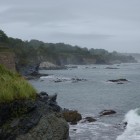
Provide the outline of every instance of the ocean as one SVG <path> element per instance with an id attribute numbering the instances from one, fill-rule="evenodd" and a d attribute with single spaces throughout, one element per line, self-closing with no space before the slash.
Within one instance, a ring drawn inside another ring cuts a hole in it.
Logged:
<path id="1" fill-rule="evenodd" d="M 70 134 L 71 140 L 140 140 L 140 63 L 132 63 L 134 64 L 124 63 L 126 64 L 104 65 L 80 65 L 76 68 L 70 68 L 67 70 L 42 70 L 39 72 L 49 74 L 49 76 L 43 77 L 39 79 L 35 80 L 30 80 L 30 82 L 38 91 L 38 92 L 42 91 L 46 91 L 49 95 L 56 93 L 58 94 L 57 102 L 61 107 L 70 109 L 77 110 L 81 113 L 83 118 L 89 116 L 96 118 L 98 121 L 90 123 L 86 122 L 84 124 L 81 120 L 77 125 L 70 125 Z M 98 113 L 106 109 L 111 109 L 116 111 L 117 113 L 112 115 L 100 117 Z M 107 81 L 121 78 L 126 79 L 129 81 L 127 82 L 119 83 L 119 84 L 112 82 Z M 77 78 L 84 80 L 78 81 L 72 80 L 72 78 Z M 125 129 L 123 122 L 128 122 Z"/>

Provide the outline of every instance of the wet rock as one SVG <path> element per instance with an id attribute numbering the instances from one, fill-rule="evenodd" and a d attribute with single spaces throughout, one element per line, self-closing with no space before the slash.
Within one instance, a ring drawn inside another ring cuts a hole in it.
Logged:
<path id="1" fill-rule="evenodd" d="M 125 130 L 128 124 L 127 122 L 121 122 L 121 123 L 114 127 L 121 129 L 123 132 L 124 130 L 124 128 Z"/>
<path id="2" fill-rule="evenodd" d="M 128 80 L 126 79 L 117 79 L 120 81 L 124 82 L 128 82 Z"/>
<path id="3" fill-rule="evenodd" d="M 64 82 L 69 81 L 69 79 L 62 79 L 56 78 L 58 79 L 54 80 L 55 83 Z"/>
<path id="4" fill-rule="evenodd" d="M 126 122 L 122 123 L 124 124 L 124 128 L 126 128 L 128 123 Z"/>
<path id="5" fill-rule="evenodd" d="M 48 94 L 45 92 L 43 91 L 39 93 L 39 96 L 43 99 L 47 101 L 49 98 Z"/>
<path id="6" fill-rule="evenodd" d="M 87 122 L 93 122 L 98 121 L 92 117 L 86 117 L 85 120 Z"/>
<path id="7" fill-rule="evenodd" d="M 63 113 L 63 115 L 66 121 L 69 122 L 74 125 L 74 124 L 78 124 L 76 123 L 82 119 L 82 117 L 80 113 L 77 112 L 79 111 L 73 110 L 75 111 L 71 110 L 64 110 Z"/>
<path id="8" fill-rule="evenodd" d="M 115 83 L 120 82 L 128 82 L 128 80 L 126 79 L 117 79 L 115 80 L 107 80 L 110 82 L 117 82 Z"/>
<path id="9" fill-rule="evenodd" d="M 69 123 L 72 125 L 77 125 L 77 122 L 75 121 Z"/>
<path id="10" fill-rule="evenodd" d="M 104 69 L 118 69 L 120 68 L 112 67 L 107 67 Z"/>
<path id="11" fill-rule="evenodd" d="M 57 104 L 56 100 L 57 98 L 57 94 L 53 94 L 55 95 L 49 96 L 49 98 L 48 103 L 50 108 L 54 111 L 59 112 L 63 109 L 58 105 Z"/>
<path id="12" fill-rule="evenodd" d="M 130 82 L 126 79 L 117 79 L 115 80 L 108 80 L 108 82 L 111 82 L 119 84 L 124 84 L 126 82 Z"/>
<path id="13" fill-rule="evenodd" d="M 92 67 L 92 69 L 96 69 L 96 67 Z"/>
<path id="14" fill-rule="evenodd" d="M 39 94 L 42 96 L 48 96 L 47 92 L 41 91 Z"/>
<path id="15" fill-rule="evenodd" d="M 110 115 L 115 114 L 116 114 L 116 111 L 112 110 L 104 110 L 98 114 L 100 114 L 100 116 Z"/>
<path id="16" fill-rule="evenodd" d="M 71 79 L 73 83 L 81 81 L 87 81 L 87 79 L 75 78 L 73 78 Z"/>

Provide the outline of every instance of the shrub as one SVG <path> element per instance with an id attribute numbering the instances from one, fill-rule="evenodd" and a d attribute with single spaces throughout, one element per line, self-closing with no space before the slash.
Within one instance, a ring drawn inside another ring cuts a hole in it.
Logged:
<path id="1" fill-rule="evenodd" d="M 34 99 L 36 96 L 36 90 L 21 76 L 17 73 L 15 71 L 15 73 L 11 71 L 6 69 L 4 66 L 0 65 L 0 103 L 10 102 L 14 100 L 19 100 L 30 99 Z"/>

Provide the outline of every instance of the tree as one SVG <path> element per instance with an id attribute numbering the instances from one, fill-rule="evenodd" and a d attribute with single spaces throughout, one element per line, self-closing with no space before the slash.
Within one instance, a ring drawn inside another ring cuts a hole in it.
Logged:
<path id="1" fill-rule="evenodd" d="M 0 43 L 8 43 L 8 37 L 1 29 L 0 32 Z"/>

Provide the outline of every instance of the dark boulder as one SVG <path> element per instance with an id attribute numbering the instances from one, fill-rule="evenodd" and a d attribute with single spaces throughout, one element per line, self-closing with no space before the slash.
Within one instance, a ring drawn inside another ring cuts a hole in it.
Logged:
<path id="1" fill-rule="evenodd" d="M 107 67 L 104 69 L 118 69 L 120 68 L 112 67 Z"/>
<path id="2" fill-rule="evenodd" d="M 66 121 L 71 123 L 72 124 L 78 124 L 76 123 L 82 119 L 82 115 L 79 113 L 77 112 L 79 111 L 73 110 L 64 110 L 63 113 L 63 115 Z"/>
<path id="3" fill-rule="evenodd" d="M 107 80 L 110 82 L 115 82 L 117 83 L 120 82 L 118 83 L 123 82 L 128 82 L 128 80 L 126 79 L 117 79 L 115 80 Z"/>
<path id="4" fill-rule="evenodd" d="M 92 69 L 96 69 L 96 67 L 92 67 Z"/>
<path id="5" fill-rule="evenodd" d="M 46 92 L 42 91 L 39 93 L 39 96 L 45 101 L 46 99 L 46 102 L 49 98 L 48 94 Z"/>
<path id="6" fill-rule="evenodd" d="M 49 107 L 54 111 L 59 112 L 63 109 L 57 104 L 56 100 L 57 98 L 57 94 L 55 93 L 54 95 L 50 96 L 49 97 L 48 103 Z"/>
<path id="7" fill-rule="evenodd" d="M 110 115 L 115 114 L 116 114 L 116 111 L 112 110 L 104 110 L 98 114 L 100 114 L 100 116 Z"/>
<path id="8" fill-rule="evenodd" d="M 124 128 L 126 128 L 128 124 L 127 122 L 122 123 L 124 124 Z"/>
<path id="9" fill-rule="evenodd" d="M 41 91 L 39 94 L 42 96 L 48 96 L 47 92 Z"/>
<path id="10" fill-rule="evenodd" d="M 91 117 L 87 117 L 83 119 L 85 120 L 82 122 L 90 122 L 88 123 L 93 122 L 97 121 L 95 118 Z"/>

